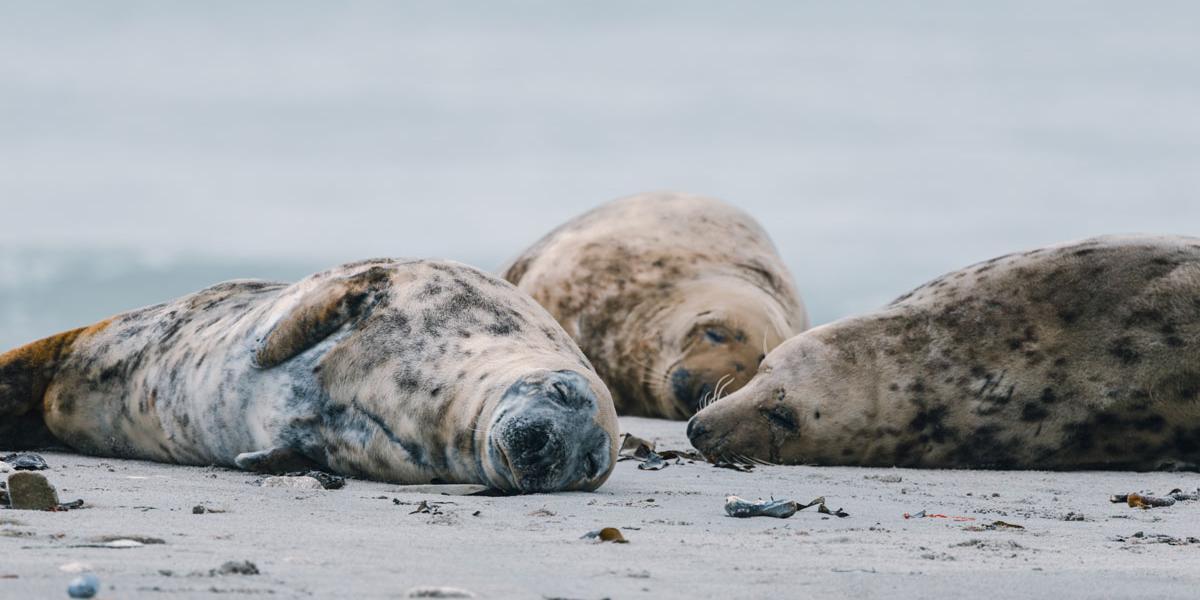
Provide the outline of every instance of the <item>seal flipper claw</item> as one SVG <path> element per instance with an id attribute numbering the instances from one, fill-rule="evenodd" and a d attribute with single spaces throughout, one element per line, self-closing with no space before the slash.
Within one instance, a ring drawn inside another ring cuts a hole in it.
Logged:
<path id="1" fill-rule="evenodd" d="M 240 454 L 234 460 L 237 467 L 244 470 L 259 473 L 279 475 L 299 471 L 320 470 L 322 467 L 314 461 L 291 448 L 282 447 Z"/>

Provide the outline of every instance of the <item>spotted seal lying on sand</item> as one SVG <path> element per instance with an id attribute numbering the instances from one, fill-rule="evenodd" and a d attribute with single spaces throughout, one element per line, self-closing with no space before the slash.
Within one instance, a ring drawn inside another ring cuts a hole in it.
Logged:
<path id="1" fill-rule="evenodd" d="M 718 200 L 679 193 L 649 193 L 613 201 L 569 221 L 542 238 L 504 270 L 504 277 L 540 302 L 579 344 L 611 391 L 619 414 L 683 419 L 720 394 L 738 389 L 750 378 L 763 356 L 778 344 L 809 326 L 806 312 L 788 272 L 765 231 L 747 214 Z"/>
<path id="2" fill-rule="evenodd" d="M 270 472 L 312 466 L 343 474 L 400 483 L 478 483 L 513 492 L 595 489 L 608 477 L 616 458 L 617 420 L 609 393 L 575 344 L 540 306 L 506 282 L 464 265 L 449 262 L 383 259 L 344 265 L 290 285 L 255 281 L 225 282 L 172 302 L 126 313 L 97 324 L 60 334 L 0 355 L 0 447 L 22 447 L 56 440 L 84 453 L 196 465 L 217 464 Z"/>
<path id="3" fill-rule="evenodd" d="M 750 458 L 774 463 L 955 468 L 1116 469 L 1196 468 L 1200 461 L 1200 238 L 1125 236 L 1105 237 L 1003 256 L 946 275 L 905 295 L 878 312 L 835 322 L 798 335 L 770 353 L 749 385 L 698 413 L 689 425 L 689 436 L 696 448 L 711 458 Z"/>

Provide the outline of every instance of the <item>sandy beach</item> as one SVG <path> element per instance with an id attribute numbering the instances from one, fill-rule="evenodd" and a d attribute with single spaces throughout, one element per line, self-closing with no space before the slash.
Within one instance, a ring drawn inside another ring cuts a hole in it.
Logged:
<path id="1" fill-rule="evenodd" d="M 87 507 L 67 512 L 0 511 L 0 598 L 66 598 L 72 570 L 90 568 L 101 580 L 100 598 L 334 598 L 400 598 L 419 587 L 453 587 L 486 598 L 598 598 L 945 597 L 1193 597 L 1200 584 L 1200 544 L 1187 538 L 1200 535 L 1200 502 L 1180 502 L 1172 507 L 1144 510 L 1109 502 L 1110 494 L 1198 487 L 1197 474 L 1097 472 L 1068 473 L 791 467 L 760 467 L 745 473 L 684 460 L 657 471 L 639 470 L 635 461 L 620 462 L 610 480 L 597 492 L 502 497 L 452 496 L 407 493 L 390 484 L 352 480 L 341 490 L 303 491 L 260 487 L 261 476 L 220 468 L 186 467 L 47 452 L 48 476 L 64 501 L 83 499 Z M 726 495 L 808 501 L 823 495 L 829 508 L 850 514 L 842 519 L 808 508 L 787 519 L 726 517 L 723 508 Z M 657 442 L 659 449 L 688 449 L 683 423 L 624 417 L 621 429 Z M 600 543 L 580 537 L 603 526 L 620 528 L 628 544 Z M 259 575 L 212 574 L 228 561 L 252 561 Z M 103 547 L 104 542 L 122 538 L 143 542 L 127 548 Z M 949 517 L 904 518 L 922 512 Z M 425 500 L 431 512 L 415 512 Z"/>

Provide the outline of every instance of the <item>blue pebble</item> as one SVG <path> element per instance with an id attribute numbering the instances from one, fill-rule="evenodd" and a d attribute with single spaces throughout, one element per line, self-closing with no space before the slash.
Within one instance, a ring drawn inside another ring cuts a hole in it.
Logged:
<path id="1" fill-rule="evenodd" d="M 68 588 L 68 593 L 71 598 L 92 598 L 97 594 L 100 584 L 98 577 L 90 572 L 72 580 Z"/>

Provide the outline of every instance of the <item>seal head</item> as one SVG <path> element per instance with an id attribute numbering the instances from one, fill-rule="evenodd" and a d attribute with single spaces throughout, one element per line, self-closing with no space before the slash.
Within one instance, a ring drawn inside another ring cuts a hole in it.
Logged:
<path id="1" fill-rule="evenodd" d="M 598 398 L 585 378 L 575 371 L 555 371 L 526 375 L 506 390 L 491 418 L 485 461 L 489 478 L 497 488 L 524 492 L 539 492 L 563 489 L 594 489 L 602 483 L 612 467 L 611 447 L 613 443 L 608 434 L 595 420 L 599 407 Z"/>

